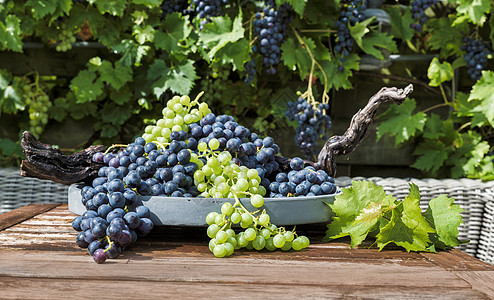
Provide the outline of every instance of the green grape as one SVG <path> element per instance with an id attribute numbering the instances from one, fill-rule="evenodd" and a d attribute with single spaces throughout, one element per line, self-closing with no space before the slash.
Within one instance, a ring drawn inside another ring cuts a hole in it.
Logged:
<path id="1" fill-rule="evenodd" d="M 277 249 L 275 245 L 274 246 L 273 237 L 268 237 L 270 238 L 266 239 L 265 246 L 266 249 L 270 251 L 273 251 Z"/>
<path id="2" fill-rule="evenodd" d="M 263 249 L 265 247 L 266 241 L 263 236 L 257 235 L 253 241 L 252 242 L 253 248 L 259 251 Z"/>
<path id="3" fill-rule="evenodd" d="M 265 226 L 269 223 L 270 219 L 269 215 L 264 213 L 259 216 L 258 223 L 263 226 Z"/>
<path id="4" fill-rule="evenodd" d="M 224 243 L 223 246 L 225 248 L 226 252 L 226 256 L 229 256 L 233 254 L 234 250 L 235 249 L 233 244 L 229 243 Z"/>
<path id="5" fill-rule="evenodd" d="M 164 109 L 168 109 L 167 110 L 164 115 L 167 119 L 171 119 L 175 118 L 176 115 L 174 111 L 170 109 L 166 108 Z"/>
<path id="6" fill-rule="evenodd" d="M 253 249 L 252 241 L 249 241 L 247 245 L 245 247 L 246 249 L 251 250 Z"/>
<path id="7" fill-rule="evenodd" d="M 249 241 L 245 238 L 244 233 L 242 233 L 237 236 L 237 238 L 238 244 L 241 248 L 246 247 Z"/>
<path id="8" fill-rule="evenodd" d="M 228 235 L 228 237 L 235 237 L 235 235 L 236 235 L 234 230 L 230 228 L 225 231 Z"/>
<path id="9" fill-rule="evenodd" d="M 218 231 L 216 234 L 215 239 L 216 237 L 216 242 L 219 244 L 221 244 L 227 241 L 228 237 L 228 234 L 224 231 Z"/>
<path id="10" fill-rule="evenodd" d="M 216 212 L 210 212 L 206 217 L 206 223 L 209 225 L 211 225 L 215 223 L 216 216 L 219 214 Z"/>
<path id="11" fill-rule="evenodd" d="M 144 132 L 147 133 L 151 133 L 154 128 L 155 127 L 151 125 L 147 125 L 149 126 L 146 126 Z"/>
<path id="12" fill-rule="evenodd" d="M 232 204 L 228 202 L 226 202 L 222 205 L 221 210 L 221 211 L 224 215 L 228 216 L 232 215 L 232 214 L 234 210 Z"/>
<path id="13" fill-rule="evenodd" d="M 218 160 L 221 165 L 225 165 L 231 161 L 232 157 L 230 153 L 228 152 L 223 152 L 219 154 L 218 159 Z"/>
<path id="14" fill-rule="evenodd" d="M 224 257 L 226 256 L 227 252 L 226 248 L 222 244 L 218 244 L 220 245 L 215 246 L 213 250 L 213 254 L 217 257 L 219 258 Z"/>
<path id="15" fill-rule="evenodd" d="M 179 131 L 183 129 L 180 125 L 175 125 L 172 127 L 172 131 Z"/>
<path id="16" fill-rule="evenodd" d="M 196 185 L 199 192 L 205 192 L 207 188 L 207 184 L 203 183 L 198 183 L 200 184 Z"/>
<path id="17" fill-rule="evenodd" d="M 176 125 L 182 125 L 184 122 L 183 118 L 179 115 L 178 115 L 174 117 L 173 120 L 173 124 Z"/>
<path id="18" fill-rule="evenodd" d="M 220 227 L 218 225 L 214 224 L 210 225 L 207 229 L 207 234 L 210 238 L 214 238 L 219 230 L 220 230 Z"/>
<path id="19" fill-rule="evenodd" d="M 286 241 L 284 235 L 280 234 L 276 234 L 273 238 L 273 242 L 275 246 L 275 247 L 280 248 L 284 245 Z"/>
<path id="20" fill-rule="evenodd" d="M 198 170 L 194 172 L 193 178 L 199 182 L 203 182 L 205 178 L 205 175 L 203 171 L 202 170 Z"/>
<path id="21" fill-rule="evenodd" d="M 308 247 L 310 243 L 309 239 L 305 236 L 299 236 L 300 240 L 301 238 L 303 242 L 303 248 L 304 248 Z"/>
<path id="22" fill-rule="evenodd" d="M 173 119 L 166 119 L 165 122 L 165 124 L 164 124 L 166 128 L 170 128 L 170 129 L 174 126 L 173 121 Z"/>
<path id="23" fill-rule="evenodd" d="M 188 107 L 190 106 L 190 100 L 189 96 L 185 95 L 181 96 L 179 101 L 180 103 L 181 104 Z"/>
<path id="24" fill-rule="evenodd" d="M 217 188 L 219 192 L 221 192 L 223 195 L 227 195 L 230 189 L 230 187 L 226 184 L 223 182 L 219 184 Z"/>
<path id="25" fill-rule="evenodd" d="M 215 218 L 215 224 L 220 225 L 225 219 L 224 215 L 222 214 L 218 214 Z"/>
<path id="26" fill-rule="evenodd" d="M 251 214 L 246 212 L 245 212 L 241 214 L 242 222 L 243 223 L 244 223 L 248 225 L 252 224 L 253 222 L 253 218 Z"/>
<path id="27" fill-rule="evenodd" d="M 214 238 L 210 240 L 209 243 L 209 248 L 212 253 L 214 248 L 217 244 L 216 243 L 216 239 Z"/>
<path id="28" fill-rule="evenodd" d="M 237 187 L 239 191 L 247 191 L 249 188 L 249 184 L 247 180 L 241 178 L 240 180 L 239 178 L 236 184 L 236 188 Z"/>
<path id="29" fill-rule="evenodd" d="M 285 239 L 288 243 L 289 242 L 293 241 L 294 237 L 294 235 L 292 231 L 286 231 L 284 234 Z"/>
<path id="30" fill-rule="evenodd" d="M 256 235 L 256 230 L 253 228 L 248 228 L 244 231 L 244 235 L 247 241 L 253 241 L 256 237 L 257 233 Z"/>
<path id="31" fill-rule="evenodd" d="M 225 183 L 226 181 L 226 179 L 222 176 L 218 176 L 214 178 L 214 185 L 218 185 L 222 183 Z"/>
<path id="32" fill-rule="evenodd" d="M 249 185 L 250 187 L 254 187 L 257 188 L 259 186 L 260 182 L 261 181 L 255 178 L 254 179 L 250 179 L 249 181 Z"/>
<path id="33" fill-rule="evenodd" d="M 250 200 L 251 203 L 253 207 L 259 208 L 264 205 L 264 200 L 262 196 L 260 195 L 253 195 Z M 268 223 L 269 221 L 269 215 L 268 217 Z"/>
<path id="34" fill-rule="evenodd" d="M 247 171 L 247 175 L 249 179 L 253 179 L 258 177 L 258 175 L 259 175 L 257 170 L 255 169 L 250 169 Z"/>
<path id="35" fill-rule="evenodd" d="M 183 106 L 179 103 L 175 103 L 173 106 L 173 111 L 178 114 L 182 112 L 183 110 Z"/>
<path id="36" fill-rule="evenodd" d="M 199 104 L 199 111 L 204 115 L 208 114 L 209 113 L 209 109 L 207 104 L 203 102 Z"/>
<path id="37" fill-rule="evenodd" d="M 186 114 L 183 118 L 183 119 L 186 124 L 190 124 L 196 121 L 195 120 L 196 118 L 192 115 L 190 114 Z"/>
<path id="38" fill-rule="evenodd" d="M 260 185 L 258 188 L 259 190 L 259 194 L 264 197 L 266 194 L 266 188 L 265 190 L 264 186 Z"/>
<path id="39" fill-rule="evenodd" d="M 204 142 L 200 142 L 198 145 L 198 149 L 200 152 L 204 152 L 207 148 L 207 144 Z"/>
<path id="40" fill-rule="evenodd" d="M 161 127 L 159 128 L 164 128 L 165 126 L 165 121 L 164 119 L 160 119 L 156 122 L 156 126 Z"/>
<path id="41" fill-rule="evenodd" d="M 219 141 L 215 138 L 214 138 L 210 140 L 208 144 L 210 149 L 213 150 L 214 150 L 218 149 L 220 145 Z"/>
<path id="42" fill-rule="evenodd" d="M 227 243 L 231 244 L 235 247 L 237 246 L 238 242 L 236 238 L 235 239 L 235 235 L 234 237 L 229 236 L 227 240 Z"/>
<path id="43" fill-rule="evenodd" d="M 298 237 L 294 239 L 291 244 L 293 249 L 297 251 L 298 251 L 304 248 L 304 241 Z"/>
<path id="44" fill-rule="evenodd" d="M 283 251 L 290 251 L 288 250 L 292 249 L 292 242 L 288 241 L 285 241 L 285 243 L 280 249 Z"/>
<path id="45" fill-rule="evenodd" d="M 260 231 L 260 235 L 264 237 L 265 240 L 266 238 L 266 240 L 270 238 L 271 234 L 271 231 L 269 229 L 265 228 L 264 228 Z"/>
<path id="46" fill-rule="evenodd" d="M 211 157 L 207 159 L 207 165 L 212 168 L 216 168 L 220 166 L 219 162 L 218 161 L 215 157 Z"/>
<path id="47" fill-rule="evenodd" d="M 154 136 L 159 136 L 161 133 L 161 127 L 159 127 L 155 126 L 152 130 L 151 134 Z"/>
<path id="48" fill-rule="evenodd" d="M 240 214 L 238 212 L 234 212 L 231 216 L 231 221 L 235 224 L 239 223 L 242 219 Z"/>

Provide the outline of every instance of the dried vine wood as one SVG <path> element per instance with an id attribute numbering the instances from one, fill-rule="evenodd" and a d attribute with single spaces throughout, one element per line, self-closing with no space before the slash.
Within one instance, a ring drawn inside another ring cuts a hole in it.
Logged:
<path id="1" fill-rule="evenodd" d="M 39 142 L 30 131 L 24 131 L 21 143 L 26 159 L 22 161 L 20 171 L 21 176 L 38 178 L 48 180 L 67 185 L 84 181 L 96 176 L 98 171 L 102 164 L 98 164 L 91 161 L 92 155 L 99 151 L 105 151 L 106 146 L 92 146 L 81 151 L 70 155 L 66 155 L 58 149 L 54 148 L 50 145 Z"/>
<path id="2" fill-rule="evenodd" d="M 330 176 L 335 176 L 336 172 L 336 157 L 349 154 L 364 140 L 368 133 L 371 124 L 378 108 L 381 103 L 393 101 L 400 106 L 413 90 L 413 85 L 410 84 L 402 90 L 395 87 L 389 88 L 385 87 L 370 98 L 368 103 L 364 108 L 360 110 L 353 116 L 349 127 L 343 135 L 339 136 L 334 136 L 328 139 L 319 154 L 317 163 L 315 165 L 316 169 L 325 169 Z"/>
<path id="3" fill-rule="evenodd" d="M 91 161 L 92 155 L 97 152 L 106 150 L 106 146 L 92 146 L 79 152 L 67 156 L 61 151 L 50 146 L 39 142 L 30 132 L 25 131 L 21 143 L 27 159 L 22 161 L 21 168 L 21 175 L 24 176 L 50 180 L 67 185 L 89 180 L 95 176 L 102 165 Z M 368 104 L 353 116 L 349 127 L 342 136 L 334 136 L 328 139 L 319 154 L 317 162 L 305 161 L 305 165 L 311 165 L 318 169 L 326 170 L 329 175 L 334 177 L 336 173 L 336 157 L 349 154 L 358 146 L 367 135 L 370 126 L 380 104 L 391 100 L 398 104 L 402 103 L 413 90 L 412 83 L 403 89 L 393 88 L 383 88 L 369 99 Z M 290 158 L 277 156 L 276 160 L 284 172 L 289 170 Z"/>

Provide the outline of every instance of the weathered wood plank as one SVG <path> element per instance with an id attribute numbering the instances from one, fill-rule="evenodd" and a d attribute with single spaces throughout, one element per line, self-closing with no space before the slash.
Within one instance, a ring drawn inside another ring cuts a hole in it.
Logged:
<path id="1" fill-rule="evenodd" d="M 371 286 L 358 286 L 336 285 L 322 286 L 293 284 L 289 285 L 275 284 L 264 284 L 260 283 L 253 286 L 249 286 L 232 283 L 212 282 L 199 283 L 183 282 L 160 282 L 159 285 L 154 282 L 143 281 L 137 282 L 87 279 L 83 280 L 71 280 L 19 278 L 0 277 L 0 289 L 2 293 L 2 298 L 11 299 L 26 298 L 47 299 L 70 298 L 83 299 L 98 298 L 113 299 L 117 298 L 154 299 L 166 299 L 170 298 L 179 299 L 208 299 L 212 298 L 267 299 L 339 299 L 343 298 L 388 299 L 489 299 L 484 295 L 474 290 L 460 288 L 392 287 L 386 288 Z"/>
<path id="2" fill-rule="evenodd" d="M 41 203 L 37 204 L 33 204 L 25 206 L 19 208 L 6 213 L 0 214 L 0 231 L 24 221 L 29 219 L 37 215 L 45 212 L 56 207 L 61 204 L 53 203 Z"/>
<path id="3" fill-rule="evenodd" d="M 492 299 L 494 299 L 494 272 L 488 271 L 453 271 L 453 273 L 464 280 L 468 282 L 472 285 L 472 288 L 483 293 L 487 295 Z"/>
<path id="4" fill-rule="evenodd" d="M 456 249 L 451 249 L 453 250 L 439 252 L 439 254 L 433 253 L 420 253 L 420 255 L 429 260 L 435 264 L 447 270 L 454 271 L 494 271 L 494 266 L 475 258 L 472 256 L 461 251 Z"/>

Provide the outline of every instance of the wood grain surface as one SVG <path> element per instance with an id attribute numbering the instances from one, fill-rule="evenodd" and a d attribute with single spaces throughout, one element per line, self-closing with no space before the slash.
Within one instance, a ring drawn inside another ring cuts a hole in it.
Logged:
<path id="1" fill-rule="evenodd" d="M 297 252 L 237 251 L 229 258 L 217 259 L 209 251 L 205 228 L 183 228 L 161 227 L 125 250 L 118 259 L 110 260 L 101 265 L 95 264 L 85 250 L 77 247 L 75 243 L 76 232 L 71 227 L 71 221 L 76 216 L 69 212 L 65 204 L 28 218 L 24 221 L 0 231 L 0 299 L 48 299 L 89 298 L 122 299 L 126 298 L 153 299 L 233 298 L 240 299 L 412 299 L 494 299 L 494 267 L 457 250 L 430 254 L 409 253 L 396 249 L 379 252 L 373 248 L 350 249 L 348 243 L 321 243 L 324 225 L 307 226 L 298 229 L 310 237 L 312 244 L 305 250 Z M 25 208 L 21 211 L 33 212 L 35 208 Z M 1 225 L 9 218 L 1 218 Z"/>

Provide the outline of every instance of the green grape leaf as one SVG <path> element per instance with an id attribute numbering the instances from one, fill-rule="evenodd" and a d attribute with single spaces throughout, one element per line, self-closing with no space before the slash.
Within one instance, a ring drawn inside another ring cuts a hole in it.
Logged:
<path id="1" fill-rule="evenodd" d="M 96 70 L 100 75 L 100 80 L 105 82 L 109 85 L 113 87 L 114 89 L 118 90 L 128 82 L 132 81 L 132 68 L 129 66 L 125 66 L 121 64 L 117 63 L 115 64 L 115 68 L 113 68 L 112 63 L 104 59 L 99 67 L 96 68 Z"/>
<path id="2" fill-rule="evenodd" d="M 12 79 L 12 74 L 11 74 L 6 70 L 0 69 L 0 90 L 2 90 L 6 89 L 9 85 Z"/>
<path id="3" fill-rule="evenodd" d="M 132 94 L 128 86 L 125 86 L 116 91 L 111 91 L 109 96 L 116 104 L 121 105 L 128 103 L 131 99 Z"/>
<path id="4" fill-rule="evenodd" d="M 436 56 L 434 57 L 429 66 L 427 76 L 432 81 L 428 84 L 431 86 L 438 86 L 443 82 L 451 80 L 453 75 L 453 70 L 451 66 L 448 62 L 440 63 Z"/>
<path id="5" fill-rule="evenodd" d="M 8 15 L 5 19 L 5 24 L 0 20 L 0 45 L 1 45 L 0 49 L 6 49 L 11 50 L 17 52 L 23 52 L 22 45 L 23 47 L 22 38 L 23 33 L 21 29 L 20 19 L 14 15 Z"/>
<path id="6" fill-rule="evenodd" d="M 415 100 L 411 99 L 408 99 L 400 105 L 392 104 L 388 110 L 379 116 L 380 119 L 385 119 L 377 126 L 377 140 L 387 133 L 395 137 L 395 145 L 398 145 L 403 142 L 408 140 L 418 132 L 423 130 L 426 120 L 426 114 L 422 112 L 419 112 L 413 115 L 412 114 L 416 106 Z"/>
<path id="7" fill-rule="evenodd" d="M 305 47 L 309 48 L 312 52 L 315 50 L 316 46 L 313 40 L 306 37 L 302 37 L 303 41 L 305 45 L 303 48 L 299 43 L 294 40 L 289 38 L 285 40 L 281 47 L 283 64 L 293 71 L 298 70 L 300 75 L 300 78 L 303 79 L 309 74 L 312 62 L 311 63 L 311 59 Z"/>
<path id="8" fill-rule="evenodd" d="M 455 16 L 448 17 L 434 18 L 428 20 L 427 24 L 429 37 L 426 46 L 435 51 L 439 51 L 438 57 L 444 59 L 455 55 L 461 59 L 457 63 L 464 60 L 464 52 L 460 49 L 463 43 L 457 36 L 467 36 L 469 29 L 468 24 L 464 23 L 452 26 Z"/>
<path id="9" fill-rule="evenodd" d="M 457 8 L 458 15 L 461 17 L 467 17 L 472 23 L 477 25 L 482 26 L 486 19 L 486 15 L 490 12 L 491 6 L 491 1 L 487 0 L 469 0 L 465 1 L 461 1 L 459 6 Z"/>
<path id="10" fill-rule="evenodd" d="M 93 101 L 99 96 L 103 93 L 103 84 L 101 80 L 97 80 L 97 75 L 93 71 L 87 70 L 82 70 L 76 77 L 71 80 L 70 88 L 76 97 L 77 103 L 81 103 Z"/>
<path id="11" fill-rule="evenodd" d="M 482 71 L 482 76 L 472 88 L 468 101 L 476 100 L 480 100 L 480 103 L 473 111 L 482 113 L 493 127 L 494 125 L 494 94 L 492 88 L 494 85 L 494 71 Z"/>
<path id="12" fill-rule="evenodd" d="M 244 37 L 244 29 L 242 25 L 242 16 L 241 11 L 232 23 L 231 19 L 227 16 L 223 17 L 215 17 L 211 18 L 212 22 L 204 25 L 204 30 L 200 31 L 199 36 L 199 42 L 205 45 L 209 50 L 204 58 L 210 61 L 214 58 L 217 51 L 230 43 L 236 42 Z"/>
<path id="13" fill-rule="evenodd" d="M 131 0 L 136 4 L 140 4 L 145 5 L 149 7 L 160 7 L 163 1 L 161 0 Z"/>
<path id="14" fill-rule="evenodd" d="M 233 65 L 233 71 L 238 70 L 244 70 L 243 63 L 249 59 L 249 54 L 250 50 L 249 43 L 246 39 L 242 39 L 233 43 L 229 43 L 224 47 L 216 52 L 216 56 L 219 57 L 223 65 L 230 63 Z"/>
<path id="15" fill-rule="evenodd" d="M 123 55 L 118 62 L 125 66 L 139 66 L 142 59 L 148 52 L 151 48 L 147 45 L 139 45 L 131 40 L 122 40 L 119 44 L 112 47 L 114 53 Z"/>
<path id="16" fill-rule="evenodd" d="M 382 216 L 383 209 L 394 206 L 395 198 L 386 194 L 382 186 L 376 186 L 374 183 L 365 181 L 352 181 L 352 187 L 342 189 L 342 194 L 336 196 L 334 203 L 329 205 L 332 210 L 336 215 L 333 219 L 333 222 L 327 225 L 328 229 L 324 238 L 326 240 L 334 239 L 350 235 L 351 239 L 351 248 L 355 247 L 363 241 Z"/>
<path id="17" fill-rule="evenodd" d="M 178 64 L 168 68 L 163 60 L 156 60 L 150 67 L 147 75 L 148 79 L 154 81 L 151 87 L 155 96 L 159 98 L 163 93 L 169 89 L 176 94 L 188 95 L 193 86 L 194 82 L 198 77 L 196 74 L 195 68 L 191 59 L 182 63 L 184 64 Z"/>
<path id="18" fill-rule="evenodd" d="M 281 5 L 286 3 L 291 5 L 292 9 L 300 16 L 302 17 L 304 14 L 305 7 L 307 2 L 307 0 L 276 0 L 276 3 L 278 7 Z"/>
<path id="19" fill-rule="evenodd" d="M 379 59 L 384 60 L 385 58 L 382 52 L 382 49 L 386 49 L 392 52 L 397 52 L 397 47 L 392 37 L 383 32 L 378 32 L 370 31 L 367 27 L 375 18 L 373 17 L 361 22 L 356 23 L 355 26 L 349 26 L 351 35 L 354 39 L 358 46 L 366 53 L 375 57 Z"/>
<path id="20" fill-rule="evenodd" d="M 360 58 L 356 53 L 351 53 L 345 57 L 345 61 L 341 65 L 345 68 L 341 72 L 337 69 L 340 64 L 337 62 L 340 60 L 331 60 L 333 61 L 325 60 L 321 61 L 320 64 L 324 70 L 328 79 L 328 86 L 335 88 L 337 91 L 341 88 L 345 89 L 349 89 L 353 86 L 349 79 L 352 75 L 352 70 L 359 70 L 359 64 Z M 318 73 L 321 72 L 317 69 L 315 74 L 319 74 L 319 78 L 323 78 L 321 74 Z"/>
<path id="21" fill-rule="evenodd" d="M 163 24 L 164 31 L 157 31 L 155 35 L 155 44 L 157 49 L 161 49 L 173 54 L 177 52 L 183 52 L 186 48 L 180 43 L 188 38 L 192 30 L 192 29 L 188 24 L 188 16 L 182 17 L 177 13 L 173 13 L 167 15 Z"/>
<path id="22" fill-rule="evenodd" d="M 465 211 L 460 206 L 454 203 L 454 198 L 449 198 L 444 194 L 430 200 L 427 210 L 424 212 L 424 216 L 431 226 L 435 229 L 436 233 L 433 235 L 436 242 L 441 242 L 448 247 L 455 247 L 465 242 L 458 239 L 458 235 L 459 233 L 458 228 L 461 223 L 463 223 L 463 217 L 459 214 Z"/>
<path id="23" fill-rule="evenodd" d="M 393 210 L 391 219 L 381 230 L 376 237 L 377 238 L 376 242 L 380 251 L 388 244 L 393 243 L 406 249 L 407 252 L 414 251 L 427 251 L 430 242 L 429 235 L 435 232 L 421 212 L 420 203 L 420 196 L 418 188 L 415 184 L 411 183 L 408 196 L 403 200 L 402 205 L 398 206 Z"/>
<path id="24" fill-rule="evenodd" d="M 432 139 L 438 139 L 441 135 L 441 131 L 443 127 L 443 121 L 437 114 L 431 113 L 431 115 L 427 118 L 424 129 L 423 135 L 425 138 Z"/>
<path id="25" fill-rule="evenodd" d="M 9 157 L 14 156 L 20 157 L 23 156 L 23 150 L 19 142 L 15 142 L 7 138 L 0 138 L 0 155 Z"/>
<path id="26" fill-rule="evenodd" d="M 13 86 L 7 86 L 4 90 L 2 96 L 0 93 L 0 113 L 3 113 L 2 112 L 11 114 L 15 113 L 19 110 L 24 110 L 25 108 L 24 102 L 23 102 L 21 97 L 18 92 L 17 92 Z"/>
<path id="27" fill-rule="evenodd" d="M 135 27 L 134 25 L 133 35 L 134 35 L 137 42 L 141 45 L 145 44 L 147 42 L 152 42 L 154 39 L 155 29 L 150 25 L 142 26 L 136 25 Z"/>
<path id="28" fill-rule="evenodd" d="M 101 117 L 103 121 L 118 125 L 123 125 L 127 119 L 128 120 L 132 113 L 133 109 L 132 105 L 118 105 L 108 101 L 100 111 Z"/>
<path id="29" fill-rule="evenodd" d="M 42 1 L 36 0 L 28 0 L 25 5 L 28 6 L 32 7 L 31 12 L 32 12 L 34 17 L 38 20 L 49 14 L 53 14 L 56 11 L 57 7 L 57 0 L 46 0 Z"/>
<path id="30" fill-rule="evenodd" d="M 410 28 L 410 24 L 414 23 L 410 9 L 405 9 L 403 15 L 398 6 L 388 7 L 387 11 L 390 15 L 391 27 L 391 34 L 396 38 L 405 40 L 409 40 L 415 35 L 414 29 Z"/>
<path id="31" fill-rule="evenodd" d="M 420 155 L 412 167 L 417 168 L 421 170 L 426 171 L 436 172 L 443 164 L 448 157 L 448 153 L 445 146 L 443 142 L 439 141 L 430 140 L 426 140 L 417 146 L 413 154 L 416 155 Z"/>
<path id="32" fill-rule="evenodd" d="M 127 4 L 127 0 L 90 0 L 88 1 L 92 4 L 94 3 L 102 15 L 103 14 L 107 13 L 113 16 L 123 17 L 125 9 Z"/>

